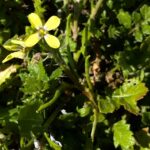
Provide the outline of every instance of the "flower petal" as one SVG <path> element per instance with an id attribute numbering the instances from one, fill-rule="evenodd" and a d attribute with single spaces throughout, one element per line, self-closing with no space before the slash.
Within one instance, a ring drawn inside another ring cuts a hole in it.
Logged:
<path id="1" fill-rule="evenodd" d="M 49 34 L 46 34 L 44 37 L 44 38 L 46 42 L 50 47 L 55 48 L 55 49 L 60 47 L 60 43 L 57 37 L 54 36 Z"/>
<path id="2" fill-rule="evenodd" d="M 41 38 L 40 37 L 38 32 L 33 34 L 32 34 L 24 41 L 26 42 L 24 42 L 26 47 L 31 47 L 37 44 Z"/>
<path id="3" fill-rule="evenodd" d="M 32 13 L 28 15 L 28 19 L 30 23 L 34 28 L 39 29 L 41 26 L 42 28 L 42 22 L 39 16 L 35 13 Z"/>
<path id="4" fill-rule="evenodd" d="M 54 16 L 50 17 L 46 23 L 45 22 L 44 28 L 48 31 L 55 29 L 59 26 L 60 22 L 60 18 L 57 17 L 57 16 Z"/>
<path id="5" fill-rule="evenodd" d="M 23 59 L 25 55 L 25 53 L 21 51 L 17 51 L 19 52 L 14 52 L 8 55 L 7 56 L 2 62 L 3 63 L 4 63 L 14 58 L 16 58 Z"/>

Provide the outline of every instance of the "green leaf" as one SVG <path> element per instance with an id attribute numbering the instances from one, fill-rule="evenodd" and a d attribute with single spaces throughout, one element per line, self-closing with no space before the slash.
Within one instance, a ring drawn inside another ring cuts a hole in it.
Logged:
<path id="1" fill-rule="evenodd" d="M 20 111 L 19 117 L 18 119 L 18 123 L 20 130 L 22 136 L 26 137 L 30 137 L 32 131 L 35 135 L 36 134 L 42 129 L 42 125 L 43 119 L 42 114 L 36 112 L 36 111 L 41 104 L 41 102 L 39 101 L 34 101 L 34 102 L 24 105 L 24 106 Z"/>
<path id="2" fill-rule="evenodd" d="M 135 23 L 139 23 L 141 19 L 141 14 L 136 12 L 133 12 L 132 15 L 133 20 Z"/>
<path id="3" fill-rule="evenodd" d="M 119 35 L 120 34 L 118 30 L 115 28 L 117 27 L 115 27 L 111 25 L 110 25 L 108 29 L 108 34 L 109 38 L 113 38 L 116 39 Z"/>
<path id="4" fill-rule="evenodd" d="M 33 1 L 35 12 L 36 13 L 42 18 L 43 16 L 43 14 L 46 10 L 44 6 L 43 8 L 43 0 L 33 0 Z"/>
<path id="5" fill-rule="evenodd" d="M 131 26 L 131 17 L 129 13 L 122 10 L 120 10 L 118 15 L 117 16 L 119 23 L 125 27 L 126 28 L 130 28 Z"/>
<path id="6" fill-rule="evenodd" d="M 145 24 L 143 25 L 142 26 L 142 30 L 143 34 L 149 35 L 150 33 L 150 25 Z"/>
<path id="7" fill-rule="evenodd" d="M 150 126 L 150 112 L 149 111 L 145 111 L 147 112 L 142 113 L 142 123 L 147 126 Z"/>
<path id="8" fill-rule="evenodd" d="M 121 105 L 124 106 L 125 109 L 132 113 L 137 114 L 139 111 L 139 109 L 137 105 L 137 101 L 141 99 L 147 94 L 148 90 L 148 88 L 144 85 L 146 84 L 142 83 L 137 79 L 133 78 L 134 79 L 131 79 L 127 81 L 125 81 L 125 82 L 120 88 L 116 89 L 113 93 L 112 98 L 117 108 L 118 106 L 118 109 Z"/>
<path id="9" fill-rule="evenodd" d="M 45 90 L 49 87 L 48 83 L 49 79 L 44 68 L 42 61 L 37 62 L 39 63 L 33 63 L 29 64 L 28 69 L 29 73 L 21 73 L 20 76 L 23 83 L 23 85 L 22 92 L 23 90 L 25 94 L 28 94 L 33 95 L 33 93 L 40 92 L 44 91 Z"/>
<path id="10" fill-rule="evenodd" d="M 136 41 L 141 42 L 142 42 L 143 38 L 143 35 L 140 30 L 136 30 L 134 34 Z"/>
<path id="11" fill-rule="evenodd" d="M 82 108 L 78 108 L 77 106 L 77 111 L 80 115 L 80 117 L 84 117 L 88 115 L 91 111 L 91 107 L 85 104 Z"/>
<path id="12" fill-rule="evenodd" d="M 135 137 L 137 142 L 139 143 L 137 144 L 141 144 L 139 145 L 145 148 L 150 148 L 150 134 L 146 131 L 144 129 L 142 130 L 141 130 L 135 133 Z"/>
<path id="13" fill-rule="evenodd" d="M 22 37 L 18 37 L 17 35 L 13 37 L 5 42 L 3 45 L 4 48 L 10 51 L 16 51 L 23 50 L 25 46 L 24 41 L 23 43 Z"/>
<path id="14" fill-rule="evenodd" d="M 150 7 L 147 5 L 143 5 L 140 9 L 141 14 L 146 21 L 150 21 Z"/>
<path id="15" fill-rule="evenodd" d="M 56 68 L 58 69 L 54 70 L 50 76 L 50 80 L 55 80 L 59 78 L 62 74 L 62 69 L 60 68 Z"/>
<path id="16" fill-rule="evenodd" d="M 124 120 L 120 120 L 122 121 L 119 121 L 113 125 L 113 129 L 114 137 L 113 135 L 114 144 L 116 148 L 119 146 L 121 146 L 122 149 L 130 150 L 128 149 L 133 146 L 135 144 L 135 140 L 134 139 L 133 134 L 130 130 L 130 125 L 126 123 L 126 121 Z"/>
<path id="17" fill-rule="evenodd" d="M 15 73 L 17 71 L 18 65 L 12 65 L 10 66 L 4 70 L 2 71 L 0 71 L 0 85 L 2 85 L 6 80 L 10 78 L 12 73 Z"/>
<path id="18" fill-rule="evenodd" d="M 4 63 L 15 58 L 22 59 L 24 59 L 25 55 L 26 54 L 22 51 L 19 51 L 11 53 L 10 54 L 6 56 L 6 58 L 1 62 Z"/>
<path id="19" fill-rule="evenodd" d="M 106 99 L 98 98 L 98 105 L 100 112 L 107 114 L 108 113 L 112 113 L 115 109 L 115 105 L 114 105 L 112 100 L 108 97 Z"/>

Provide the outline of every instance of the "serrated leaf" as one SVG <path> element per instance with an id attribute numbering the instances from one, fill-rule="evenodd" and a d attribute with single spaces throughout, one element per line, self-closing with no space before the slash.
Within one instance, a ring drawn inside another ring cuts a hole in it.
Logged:
<path id="1" fill-rule="evenodd" d="M 144 85 L 146 84 L 142 83 L 139 81 L 133 78 L 134 79 L 130 79 L 130 80 L 125 82 L 121 87 L 115 90 L 112 96 L 112 98 L 117 108 L 118 106 L 118 109 L 121 105 L 125 107 L 124 108 L 132 113 L 137 114 L 139 111 L 139 109 L 137 105 L 137 101 L 141 99 L 145 96 L 148 91 L 148 88 Z"/>
<path id="2" fill-rule="evenodd" d="M 120 10 L 118 15 L 117 16 L 119 23 L 125 27 L 126 28 L 130 28 L 131 26 L 131 17 L 129 13 L 122 10 Z"/>
<path id="3" fill-rule="evenodd" d="M 126 149 L 127 150 L 135 144 L 135 140 L 134 139 L 133 134 L 130 130 L 130 125 L 126 123 L 126 121 L 124 120 L 120 120 L 122 121 L 119 121 L 113 125 L 113 131 L 114 135 L 113 136 L 114 144 L 116 148 L 120 146 L 121 146 L 122 149 Z"/>
<path id="4" fill-rule="evenodd" d="M 0 85 L 4 83 L 5 81 L 11 77 L 11 74 L 16 72 L 18 67 L 17 65 L 12 65 L 10 66 L 6 69 L 4 71 L 0 71 Z"/>
<path id="5" fill-rule="evenodd" d="M 20 76 L 23 83 L 23 87 L 22 90 L 23 90 L 25 94 L 29 94 L 34 95 L 32 94 L 38 92 L 40 93 L 48 88 L 49 85 L 48 84 L 49 79 L 44 68 L 42 61 L 37 62 L 39 63 L 33 63 L 29 64 L 28 69 L 29 73 L 21 73 Z"/>

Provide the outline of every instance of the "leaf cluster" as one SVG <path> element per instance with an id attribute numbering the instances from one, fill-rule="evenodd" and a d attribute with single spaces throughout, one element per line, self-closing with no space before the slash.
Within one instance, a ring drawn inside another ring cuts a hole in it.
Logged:
<path id="1" fill-rule="evenodd" d="M 149 100 L 150 76 L 150 48 L 149 44 L 150 38 L 150 4 L 148 0 L 119 0 L 53 0 L 49 1 L 45 0 L 18 0 L 6 1 L 2 0 L 0 4 L 0 86 L 0 148 L 5 150 L 12 149 L 30 150 L 35 149 L 74 150 L 78 149 L 89 150 L 146 150 L 150 149 L 150 135 L 149 131 L 150 121 L 150 104 Z M 61 20 L 60 26 L 54 31 L 49 31 L 55 36 L 57 36 L 61 44 L 58 49 L 50 48 L 42 38 L 35 46 L 26 48 L 24 44 L 24 39 L 34 33 L 33 28 L 28 24 L 27 15 L 33 12 L 37 14 L 43 22 L 53 15 L 58 16 Z"/>

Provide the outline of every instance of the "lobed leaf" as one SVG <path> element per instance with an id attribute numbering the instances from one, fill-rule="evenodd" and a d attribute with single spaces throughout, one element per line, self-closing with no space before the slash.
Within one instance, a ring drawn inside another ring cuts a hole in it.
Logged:
<path id="1" fill-rule="evenodd" d="M 122 149 L 126 149 L 127 150 L 135 144 L 135 139 L 134 139 L 132 131 L 130 131 L 130 125 L 125 122 L 127 121 L 123 120 L 121 120 L 117 122 L 113 125 L 113 134 L 114 134 L 113 136 L 114 144 L 116 148 L 120 146 L 121 146 Z"/>
<path id="2" fill-rule="evenodd" d="M 141 99 L 147 94 L 148 90 L 148 88 L 146 87 L 144 83 L 137 81 L 134 79 L 130 79 L 130 81 L 126 81 L 120 88 L 116 89 L 113 93 L 112 98 L 117 108 L 118 106 L 118 108 L 122 105 L 124 108 L 132 113 L 137 114 L 139 111 L 139 109 L 137 105 L 137 101 Z"/>
<path id="3" fill-rule="evenodd" d="M 132 24 L 131 19 L 131 17 L 129 13 L 122 10 L 120 10 L 118 15 L 117 16 L 119 23 L 125 27 L 126 28 L 130 28 L 131 26 L 131 22 Z"/>

